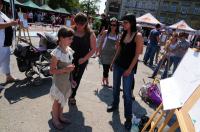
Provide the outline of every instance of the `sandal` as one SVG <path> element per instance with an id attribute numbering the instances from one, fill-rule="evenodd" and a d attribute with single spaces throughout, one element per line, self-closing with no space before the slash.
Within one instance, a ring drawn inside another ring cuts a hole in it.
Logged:
<path id="1" fill-rule="evenodd" d="M 55 123 L 53 120 L 53 115 L 52 110 L 50 113 L 52 117 L 52 125 L 55 129 L 60 130 L 64 129 L 63 125 L 60 123 Z"/>
<path id="2" fill-rule="evenodd" d="M 68 119 L 64 117 L 61 118 L 60 116 L 59 121 L 62 123 L 67 124 L 71 124 L 71 121 Z"/>
<path id="3" fill-rule="evenodd" d="M 74 105 L 76 105 L 76 101 L 75 98 L 69 98 L 69 104 Z"/>
<path id="4" fill-rule="evenodd" d="M 52 119 L 52 124 L 54 128 L 60 130 L 64 129 L 63 125 L 59 123 L 55 123 Z"/>

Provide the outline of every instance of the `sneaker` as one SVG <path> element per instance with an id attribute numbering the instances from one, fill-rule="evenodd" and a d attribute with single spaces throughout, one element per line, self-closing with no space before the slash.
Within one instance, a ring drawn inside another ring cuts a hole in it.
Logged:
<path id="1" fill-rule="evenodd" d="M 119 107 L 109 106 L 108 105 L 107 112 L 113 112 L 117 110 L 118 108 Z"/>

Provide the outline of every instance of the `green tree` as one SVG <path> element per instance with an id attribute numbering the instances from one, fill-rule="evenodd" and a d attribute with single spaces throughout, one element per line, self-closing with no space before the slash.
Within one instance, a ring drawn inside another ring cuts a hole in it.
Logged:
<path id="1" fill-rule="evenodd" d="M 99 8 L 98 3 L 99 5 L 100 0 L 82 0 L 80 3 L 80 7 L 81 11 L 86 13 L 88 15 L 94 15 L 98 12 Z"/>
<path id="2" fill-rule="evenodd" d="M 73 9 L 79 9 L 80 5 L 79 7 L 79 0 L 48 0 L 48 4 L 51 8 L 55 9 L 60 7 L 64 8 L 68 11 L 71 12 L 75 10 Z"/>

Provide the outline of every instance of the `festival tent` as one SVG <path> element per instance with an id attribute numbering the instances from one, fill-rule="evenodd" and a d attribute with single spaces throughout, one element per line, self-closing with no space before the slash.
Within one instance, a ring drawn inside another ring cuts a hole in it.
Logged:
<path id="1" fill-rule="evenodd" d="M 23 4 L 15 0 L 14 1 L 16 5 L 22 5 L 23 5 Z M 3 0 L 7 3 L 10 3 L 10 0 Z"/>
<path id="2" fill-rule="evenodd" d="M 23 2 L 23 6 L 36 9 L 41 9 L 41 8 L 30 0 L 28 1 L 24 3 Z"/>
<path id="3" fill-rule="evenodd" d="M 66 14 L 70 15 L 71 14 L 67 11 L 65 11 L 67 10 L 63 8 L 59 8 L 54 10 L 58 13 Z"/>
<path id="4" fill-rule="evenodd" d="M 137 18 L 136 19 L 137 23 L 141 24 L 143 26 L 150 26 L 151 27 L 156 25 L 157 24 L 164 25 L 158 21 L 151 13 L 146 13 L 148 14 L 144 14 L 144 15 Z"/>
<path id="5" fill-rule="evenodd" d="M 55 12 L 56 11 L 51 8 L 46 4 L 39 7 L 42 8 L 40 9 L 47 11 Z"/>
<path id="6" fill-rule="evenodd" d="M 189 33 L 193 32 L 191 33 L 196 33 L 196 30 L 191 28 L 184 20 L 182 20 L 170 26 L 169 27 L 169 28 L 174 29 L 176 29 L 178 31 L 189 32 Z"/>

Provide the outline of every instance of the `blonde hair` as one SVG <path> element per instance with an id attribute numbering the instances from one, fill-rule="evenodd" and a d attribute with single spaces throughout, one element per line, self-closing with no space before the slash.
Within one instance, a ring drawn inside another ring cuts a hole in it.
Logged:
<path id="1" fill-rule="evenodd" d="M 173 33 L 171 37 L 170 36 L 169 41 L 168 39 L 165 45 L 164 48 L 166 51 L 168 48 L 172 43 L 173 39 L 178 37 L 179 35 L 177 33 Z"/>

